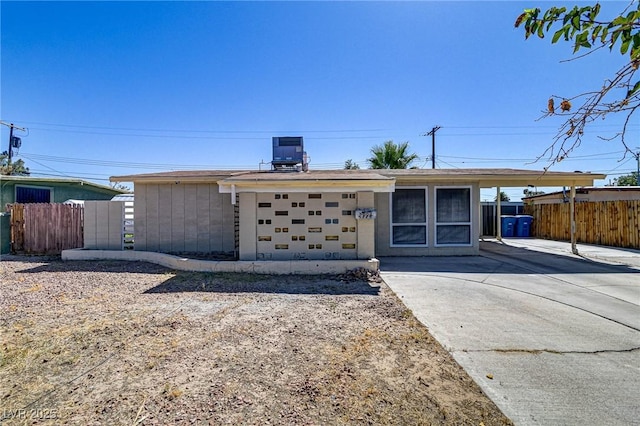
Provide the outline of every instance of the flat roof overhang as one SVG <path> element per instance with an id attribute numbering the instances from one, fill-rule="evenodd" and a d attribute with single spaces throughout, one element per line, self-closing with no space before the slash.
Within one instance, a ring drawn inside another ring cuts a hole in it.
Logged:
<path id="1" fill-rule="evenodd" d="M 302 192 L 312 187 L 318 190 L 323 187 L 336 192 L 357 188 L 379 192 L 389 192 L 394 190 L 394 182 L 398 184 L 461 184 L 478 183 L 481 188 L 504 187 L 517 187 L 592 186 L 597 179 L 605 179 L 606 175 L 593 173 L 540 171 L 513 169 L 413 169 L 391 170 L 349 170 L 298 172 L 279 172 L 236 170 L 209 170 L 164 172 L 110 177 L 111 182 L 157 183 L 216 183 L 222 187 L 233 185 L 246 191 L 252 188 L 261 192 L 276 191 L 280 188 Z"/>
<path id="2" fill-rule="evenodd" d="M 438 173 L 439 169 L 426 171 L 404 170 L 381 172 L 386 176 L 394 176 L 398 184 L 422 182 L 427 183 L 451 184 L 460 183 L 478 183 L 481 188 L 506 187 L 522 187 L 589 186 L 593 185 L 596 179 L 605 179 L 607 175 L 601 174 L 574 172 L 551 172 L 511 169 L 468 169 L 448 170 L 444 173 Z"/>
<path id="3" fill-rule="evenodd" d="M 589 176 L 565 177 L 533 178 L 528 178 L 524 177 L 520 178 L 502 179 L 486 179 L 480 180 L 480 188 L 506 187 L 547 187 L 570 186 L 589 186 L 593 185 L 596 179 L 605 179 L 607 175 L 591 175 Z"/>
<path id="4" fill-rule="evenodd" d="M 359 191 L 378 192 L 393 192 L 395 189 L 395 179 L 386 179 L 379 180 L 347 179 L 341 180 L 327 179 L 281 180 L 245 180 L 227 179 L 218 181 L 219 189 L 220 193 L 232 193 L 251 192 L 262 193 L 285 192 L 299 193 L 318 192 L 355 192 Z"/>
<path id="5" fill-rule="evenodd" d="M 109 178 L 110 182 L 122 182 L 145 183 L 153 184 L 168 183 L 214 183 L 221 179 L 227 178 L 231 176 L 248 173 L 246 170 L 187 170 L 183 171 L 177 171 L 141 174 L 113 176 Z"/>

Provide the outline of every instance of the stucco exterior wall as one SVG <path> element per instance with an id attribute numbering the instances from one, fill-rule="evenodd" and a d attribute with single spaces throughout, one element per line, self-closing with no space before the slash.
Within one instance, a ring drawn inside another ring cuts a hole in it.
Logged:
<path id="1" fill-rule="evenodd" d="M 234 235 L 234 208 L 229 194 L 221 194 L 218 189 L 218 185 L 214 183 L 200 184 L 147 184 L 135 183 L 135 209 L 134 214 L 135 250 L 175 253 L 191 252 L 198 253 L 233 253 L 235 248 Z"/>
<path id="2" fill-rule="evenodd" d="M 477 255 L 479 251 L 480 211 L 480 192 L 479 185 L 473 182 L 463 183 L 442 183 L 426 185 L 422 182 L 405 181 L 396 184 L 396 190 L 404 188 L 427 188 L 427 246 L 415 247 L 405 247 L 391 246 L 391 193 L 375 193 L 375 207 L 377 211 L 377 219 L 375 225 L 375 246 L 376 256 L 424 256 Z M 435 207 L 435 189 L 444 187 L 458 188 L 465 187 L 471 187 L 471 240 L 469 246 L 436 246 L 435 236 L 436 232 Z"/>
<path id="3" fill-rule="evenodd" d="M 239 201 L 239 259 L 242 260 L 252 261 L 257 259 L 257 254 L 256 250 L 257 244 L 256 229 L 256 193 L 240 193 L 238 197 Z"/>
<path id="4" fill-rule="evenodd" d="M 357 222 L 357 251 L 358 259 L 363 259 L 374 258 L 376 254 L 375 245 L 375 219 L 359 219 Z M 375 198 L 373 192 L 357 192 L 357 209 L 375 209 Z"/>

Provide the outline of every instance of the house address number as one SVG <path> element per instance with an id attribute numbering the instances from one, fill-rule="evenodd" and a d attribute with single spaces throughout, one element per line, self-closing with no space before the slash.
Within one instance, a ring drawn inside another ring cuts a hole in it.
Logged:
<path id="1" fill-rule="evenodd" d="M 355 212 L 355 218 L 358 219 L 376 219 L 377 213 L 376 209 L 372 208 L 367 208 L 365 209 L 356 209 Z"/>

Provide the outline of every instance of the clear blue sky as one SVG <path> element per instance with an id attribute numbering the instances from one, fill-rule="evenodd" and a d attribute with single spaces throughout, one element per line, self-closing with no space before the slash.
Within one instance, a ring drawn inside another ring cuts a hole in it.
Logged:
<path id="1" fill-rule="evenodd" d="M 570 44 L 551 45 L 549 39 L 524 41 L 523 31 L 512 24 L 525 7 L 560 5 L 540 0 L 527 2 L 219 2 L 1 2 L 1 119 L 29 129 L 17 158 L 23 158 L 35 176 L 58 175 L 80 177 L 106 184 L 109 176 L 189 168 L 258 168 L 258 162 L 271 160 L 271 136 L 302 135 L 314 169 L 339 168 L 350 158 L 365 168 L 370 148 L 387 140 L 406 141 L 421 158 L 417 165 L 430 168 L 431 140 L 422 134 L 438 124 L 436 156 L 438 168 L 500 167 L 541 169 L 548 164 L 543 160 L 530 165 L 551 142 L 561 118 L 538 120 L 550 94 L 572 96 L 598 87 L 624 63 L 620 53 L 604 51 L 577 61 L 560 63 L 572 57 Z M 618 142 L 603 142 L 597 136 L 612 136 L 620 129 L 622 116 L 591 124 L 580 149 L 569 159 L 550 169 L 561 171 L 581 170 L 607 173 L 612 178 L 635 170 L 635 159 L 629 156 L 622 162 L 623 146 Z M 604 14 L 619 13 L 628 2 L 604 2 Z M 627 138 L 640 147 L 638 119 Z M 7 150 L 8 131 L 3 125 L 0 147 Z M 512 199 L 519 199 L 522 189 L 506 189 Z M 495 194 L 483 192 L 483 199 Z"/>

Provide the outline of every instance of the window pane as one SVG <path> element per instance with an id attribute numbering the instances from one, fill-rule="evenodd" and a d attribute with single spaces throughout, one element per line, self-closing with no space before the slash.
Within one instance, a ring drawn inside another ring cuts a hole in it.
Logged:
<path id="1" fill-rule="evenodd" d="M 438 225 L 436 232 L 437 244 L 470 244 L 470 225 Z"/>
<path id="2" fill-rule="evenodd" d="M 426 244 L 426 226 L 393 226 L 393 236 L 392 238 L 393 244 L 408 244 L 422 245 Z"/>
<path id="3" fill-rule="evenodd" d="M 423 189 L 397 189 L 392 195 L 392 223 L 426 223 L 425 190 Z"/>
<path id="4" fill-rule="evenodd" d="M 437 189 L 437 202 L 436 221 L 439 223 L 464 222 L 470 222 L 470 188 L 447 188 L 445 189 Z"/>
<path id="5" fill-rule="evenodd" d="M 50 197 L 51 193 L 50 189 L 40 188 L 24 187 L 16 186 L 16 203 L 50 203 Z"/>

